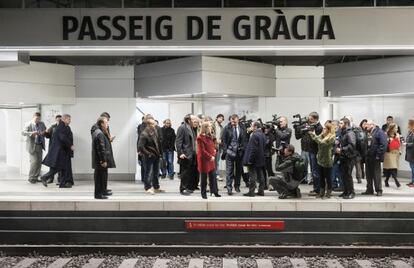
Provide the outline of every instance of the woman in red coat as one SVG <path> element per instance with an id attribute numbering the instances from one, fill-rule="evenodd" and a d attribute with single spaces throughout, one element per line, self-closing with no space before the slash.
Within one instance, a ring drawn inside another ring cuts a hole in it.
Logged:
<path id="1" fill-rule="evenodd" d="M 197 162 L 198 170 L 201 176 L 201 195 L 203 199 L 207 199 L 206 189 L 207 183 L 207 175 L 209 179 L 209 183 L 211 194 L 213 194 L 217 197 L 219 197 L 216 180 L 215 172 L 216 166 L 215 162 L 216 148 L 212 133 L 212 127 L 210 122 L 204 122 L 202 124 L 200 133 L 197 138 Z"/>

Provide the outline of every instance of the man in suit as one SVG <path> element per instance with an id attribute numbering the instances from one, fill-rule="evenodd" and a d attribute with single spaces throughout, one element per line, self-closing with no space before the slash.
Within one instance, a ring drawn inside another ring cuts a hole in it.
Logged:
<path id="1" fill-rule="evenodd" d="M 245 146 L 248 140 L 247 136 L 247 132 L 245 128 L 239 123 L 239 118 L 237 114 L 233 114 L 230 119 L 230 123 L 224 128 L 222 136 L 222 141 L 224 152 L 222 157 L 226 160 L 226 187 L 229 195 L 233 195 L 232 191 L 233 187 L 232 185 L 234 180 L 234 187 L 236 192 L 240 192 L 240 188 L 241 178 L 243 171 L 242 162 L 242 158 L 244 154 Z"/>
<path id="2" fill-rule="evenodd" d="M 71 116 L 67 114 L 64 114 L 61 121 L 55 131 L 55 136 L 52 141 L 51 147 L 48 153 L 43 162 L 43 164 L 51 168 L 49 172 L 42 177 L 42 181 L 43 185 L 47 187 L 47 180 L 51 177 L 49 176 L 54 176 L 57 172 L 61 171 L 62 177 L 60 183 L 60 188 L 71 188 L 73 184 L 71 161 L 71 159 L 73 156 L 74 149 L 73 140 L 73 135 L 71 130 L 69 126 L 71 122 Z"/>
<path id="3" fill-rule="evenodd" d="M 40 175 L 41 168 L 42 162 L 43 151 L 45 148 L 45 136 L 46 128 L 45 124 L 41 120 L 41 115 L 39 112 L 35 112 L 31 121 L 26 123 L 21 135 L 26 136 L 26 149 L 30 156 L 30 166 L 29 177 L 28 181 L 31 183 L 36 183 Z"/>
<path id="4" fill-rule="evenodd" d="M 184 117 L 184 121 L 181 125 L 177 130 L 177 134 L 175 142 L 176 149 L 181 171 L 180 192 L 183 195 L 187 195 L 191 194 L 194 190 L 194 182 L 196 179 L 197 174 L 196 169 L 196 134 L 194 128 L 197 124 L 197 119 L 195 115 L 188 114 Z"/>

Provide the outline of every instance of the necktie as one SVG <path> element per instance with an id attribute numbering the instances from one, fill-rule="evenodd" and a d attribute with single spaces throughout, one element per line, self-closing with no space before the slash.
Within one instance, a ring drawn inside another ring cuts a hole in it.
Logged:
<path id="1" fill-rule="evenodd" d="M 238 138 L 237 140 L 237 128 L 235 127 L 233 127 L 233 139 L 232 140 L 237 142 Z"/>

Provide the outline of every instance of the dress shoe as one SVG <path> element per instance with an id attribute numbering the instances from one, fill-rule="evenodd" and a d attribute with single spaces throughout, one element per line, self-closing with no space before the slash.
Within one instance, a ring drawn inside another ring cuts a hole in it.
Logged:
<path id="1" fill-rule="evenodd" d="M 343 193 L 339 195 L 339 197 L 343 197 L 347 195 L 346 194 L 344 191 Z"/>
<path id="2" fill-rule="evenodd" d="M 61 186 L 58 187 L 60 188 L 72 188 L 72 185 L 69 183 L 67 183 Z"/>
<path id="3" fill-rule="evenodd" d="M 337 187 L 333 188 L 333 191 L 336 192 L 343 192 L 344 190 L 344 188 L 342 187 Z"/>
<path id="4" fill-rule="evenodd" d="M 227 193 L 229 196 L 233 195 L 232 190 L 228 190 Z"/>
<path id="5" fill-rule="evenodd" d="M 255 193 L 255 195 L 260 196 L 264 196 L 264 192 L 258 191 L 260 192 Z"/>
<path id="6" fill-rule="evenodd" d="M 37 182 L 37 180 L 33 179 L 29 179 L 28 181 L 32 184 L 36 184 Z"/>
<path id="7" fill-rule="evenodd" d="M 104 195 L 100 196 L 95 196 L 95 199 L 108 199 L 108 197 Z"/>
<path id="8" fill-rule="evenodd" d="M 112 192 L 108 191 L 106 191 L 103 195 L 107 196 L 111 196 L 112 194 Z"/>
<path id="9" fill-rule="evenodd" d="M 154 189 L 154 192 L 157 193 L 165 193 L 165 190 L 158 188 L 159 189 Z"/>
<path id="10" fill-rule="evenodd" d="M 214 194 L 215 197 L 221 197 L 221 195 L 217 193 L 210 193 L 210 197 L 211 196 Z"/>
<path id="11" fill-rule="evenodd" d="M 182 195 L 186 195 L 187 196 L 192 194 L 186 190 L 182 190 L 184 191 L 180 191 L 181 196 Z"/>
<path id="12" fill-rule="evenodd" d="M 111 189 L 107 189 L 106 192 L 112 192 L 112 190 Z"/>
<path id="13" fill-rule="evenodd" d="M 202 193 L 201 195 L 202 199 L 207 199 L 207 194 L 206 193 Z"/>
<path id="14" fill-rule="evenodd" d="M 388 180 L 386 180 L 384 181 L 385 187 L 389 187 L 389 185 Z"/>
<path id="15" fill-rule="evenodd" d="M 256 195 L 254 193 L 250 192 L 243 194 L 243 196 L 253 197 Z"/>
<path id="16" fill-rule="evenodd" d="M 235 187 L 235 191 L 239 193 L 240 192 L 240 188 L 239 187 Z"/>
<path id="17" fill-rule="evenodd" d="M 375 195 L 373 194 L 375 193 L 371 192 L 366 191 L 366 192 L 361 193 L 361 195 Z"/>
<path id="18" fill-rule="evenodd" d="M 316 196 L 319 194 L 315 191 L 313 190 L 309 192 L 309 196 Z"/>
<path id="19" fill-rule="evenodd" d="M 169 177 L 170 180 L 174 180 L 174 175 L 172 175 L 170 176 Z"/>
<path id="20" fill-rule="evenodd" d="M 48 179 L 46 178 L 42 178 L 41 181 L 44 187 L 48 187 Z"/>
<path id="21" fill-rule="evenodd" d="M 48 185 L 49 184 L 53 183 L 54 179 L 55 178 L 49 178 L 47 181 Z"/>
<path id="22" fill-rule="evenodd" d="M 376 196 L 382 196 L 382 192 L 378 192 L 377 191 Z"/>
<path id="23" fill-rule="evenodd" d="M 353 199 L 355 196 L 354 192 L 353 194 L 352 192 L 351 194 L 343 196 L 343 199 Z"/>

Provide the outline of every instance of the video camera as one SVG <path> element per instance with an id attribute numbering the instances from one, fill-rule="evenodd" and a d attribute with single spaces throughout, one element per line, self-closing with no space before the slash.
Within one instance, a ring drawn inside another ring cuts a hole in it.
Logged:
<path id="1" fill-rule="evenodd" d="M 275 126 L 279 128 L 280 128 L 280 125 L 281 121 L 280 123 L 281 116 L 276 115 L 278 114 L 273 114 L 272 117 L 273 119 L 270 121 L 268 121 L 267 120 L 266 125 L 270 125 Z"/>
<path id="2" fill-rule="evenodd" d="M 308 117 L 301 117 L 301 115 L 300 114 L 296 114 L 292 117 L 296 120 L 292 122 L 294 129 L 297 131 L 305 132 L 312 131 L 315 129 L 315 126 L 308 123 Z"/>

